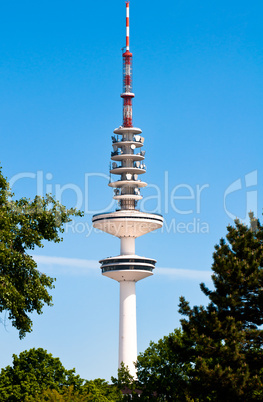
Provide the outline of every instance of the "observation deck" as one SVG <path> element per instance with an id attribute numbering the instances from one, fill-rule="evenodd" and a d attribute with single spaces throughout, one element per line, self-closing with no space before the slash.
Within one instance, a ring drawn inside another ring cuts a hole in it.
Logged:
<path id="1" fill-rule="evenodd" d="M 129 209 L 125 210 L 118 210 L 114 212 L 108 213 L 97 214 L 93 216 L 92 220 L 94 228 L 99 229 L 105 232 L 120 238 L 127 237 L 137 238 L 145 234 L 155 230 L 161 228 L 163 224 L 163 219 L 162 215 L 141 212 L 137 210 L 133 209 Z"/>
<path id="2" fill-rule="evenodd" d="M 156 260 L 136 255 L 122 255 L 115 257 L 111 257 L 98 261 L 101 265 L 102 274 L 110 278 L 118 281 L 127 280 L 135 281 L 136 282 L 149 276 L 153 275 L 153 269 L 155 268 Z"/>
<path id="3" fill-rule="evenodd" d="M 137 194 L 133 193 L 135 194 L 122 194 L 113 196 L 113 199 L 118 200 L 132 199 L 138 201 L 142 199 L 143 197 L 141 195 Z"/>

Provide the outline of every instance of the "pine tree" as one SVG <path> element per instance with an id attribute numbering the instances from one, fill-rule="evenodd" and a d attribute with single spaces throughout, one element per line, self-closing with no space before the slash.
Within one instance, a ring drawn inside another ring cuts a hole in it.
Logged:
<path id="1" fill-rule="evenodd" d="M 184 337 L 184 349 L 192 352 L 187 356 L 192 364 L 192 368 L 189 373 L 191 396 L 200 401 L 244 401 L 263 400 L 263 331 L 261 327 L 263 323 L 263 228 L 260 223 L 254 219 L 252 214 L 251 219 L 252 224 L 250 228 L 244 225 L 237 220 L 234 227 L 228 226 L 226 240 L 221 239 L 219 245 L 215 246 L 212 269 L 213 273 L 212 278 L 214 285 L 214 290 L 209 290 L 202 282 L 201 289 L 209 298 L 210 302 L 206 308 L 195 306 L 191 308 L 184 298 L 180 299 L 180 313 L 186 316 L 186 319 L 181 320 Z M 175 352 L 182 353 L 183 349 L 174 343 L 173 347 Z"/>

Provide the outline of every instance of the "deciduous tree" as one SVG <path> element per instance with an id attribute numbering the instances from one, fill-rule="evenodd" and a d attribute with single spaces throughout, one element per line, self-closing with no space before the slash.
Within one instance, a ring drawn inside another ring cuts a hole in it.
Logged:
<path id="1" fill-rule="evenodd" d="M 32 321 L 29 314 L 35 311 L 41 315 L 43 304 L 52 305 L 52 298 L 48 291 L 53 287 L 54 279 L 38 271 L 36 262 L 28 252 L 33 250 L 37 247 L 43 247 L 43 240 L 52 241 L 56 243 L 62 240 L 60 235 L 63 231 L 63 225 L 71 220 L 71 215 L 83 215 L 74 209 L 67 209 L 59 203 L 51 196 L 41 197 L 37 196 L 31 201 L 25 197 L 15 201 L 14 196 L 10 191 L 8 181 L 4 178 L 0 168 L 0 312 L 7 311 L 13 326 L 18 329 L 20 338 L 24 337 L 26 333 L 32 331 Z"/>
<path id="2" fill-rule="evenodd" d="M 122 401 L 122 395 L 120 391 L 114 386 L 110 385 L 105 380 L 98 379 L 91 381 L 86 381 L 84 385 L 77 390 L 72 386 L 64 386 L 62 390 L 58 391 L 55 389 L 49 389 L 45 390 L 39 395 L 34 396 L 33 400 L 39 402 L 115 402 Z M 30 399 L 26 399 L 25 402 L 31 402 L 32 398 Z"/>
<path id="3" fill-rule="evenodd" d="M 159 340 L 157 343 L 151 341 L 148 348 L 138 356 L 137 365 L 137 369 L 138 379 L 142 386 L 143 391 L 142 400 L 157 401 L 167 400 L 168 401 L 183 401 L 187 390 L 188 382 L 188 373 L 189 363 L 178 358 L 174 351 L 173 345 L 175 342 L 182 347 L 182 332 L 178 329 L 172 333 Z"/>
<path id="4" fill-rule="evenodd" d="M 59 358 L 55 358 L 44 349 L 40 348 L 22 352 L 19 356 L 13 355 L 13 364 L 1 370 L 0 379 L 0 401 L 17 402 L 56 402 L 82 402 L 86 401 L 99 402 L 113 402 L 122 401 L 122 395 L 116 386 L 110 384 L 102 379 L 98 379 L 87 381 L 80 378 L 80 376 L 75 374 L 75 369 L 68 370 L 64 368 Z"/>
<path id="5" fill-rule="evenodd" d="M 13 365 L 5 368 L 1 370 L 0 379 L 0 400 L 11 402 L 37 401 L 44 390 L 51 389 L 55 390 L 59 392 L 65 387 L 72 386 L 73 390 L 79 390 L 85 381 L 75 374 L 75 369 L 70 370 L 66 370 L 59 359 L 54 357 L 41 348 L 37 349 L 32 348 L 28 351 L 21 352 L 19 356 L 13 354 Z"/>
<path id="6" fill-rule="evenodd" d="M 126 367 L 122 361 L 120 369 L 119 367 L 118 370 L 118 374 L 117 378 L 111 376 L 111 380 L 113 384 L 119 391 L 121 396 L 120 400 L 123 401 L 135 400 L 136 402 L 138 399 L 138 380 L 137 382 L 130 373 L 127 365 Z"/>

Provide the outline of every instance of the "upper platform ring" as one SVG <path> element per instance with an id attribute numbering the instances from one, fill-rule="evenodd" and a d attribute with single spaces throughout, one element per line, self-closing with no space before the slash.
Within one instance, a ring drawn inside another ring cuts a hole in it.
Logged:
<path id="1" fill-rule="evenodd" d="M 113 131 L 116 134 L 124 134 L 128 133 L 137 134 L 141 134 L 142 132 L 143 131 L 139 128 L 133 127 L 127 127 L 119 126 L 121 127 L 117 128 Z"/>
<path id="2" fill-rule="evenodd" d="M 135 94 L 130 92 L 125 92 L 119 95 L 121 96 L 119 97 L 124 98 L 134 98 L 135 96 Z"/>

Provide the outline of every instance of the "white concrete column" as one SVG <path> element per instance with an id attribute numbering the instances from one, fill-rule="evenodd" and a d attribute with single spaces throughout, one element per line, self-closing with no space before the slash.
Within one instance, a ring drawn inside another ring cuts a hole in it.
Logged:
<path id="1" fill-rule="evenodd" d="M 135 238 L 133 237 L 122 237 L 121 239 L 120 237 L 121 243 L 121 247 L 120 254 L 123 255 L 134 255 L 135 253 Z"/>
<path id="2" fill-rule="evenodd" d="M 136 362 L 137 358 L 137 335 L 136 312 L 136 296 L 135 281 L 120 281 L 120 311 L 119 334 L 119 369 L 122 362 L 128 367 L 131 375 L 136 379 L 136 370 L 133 362 Z"/>

